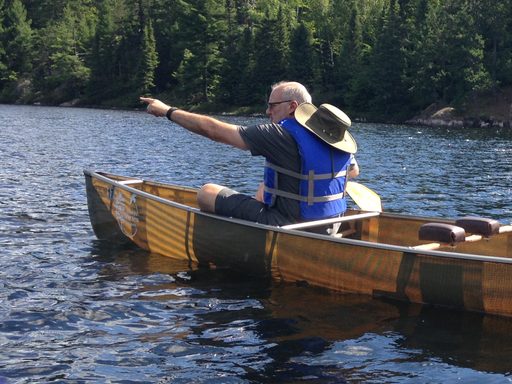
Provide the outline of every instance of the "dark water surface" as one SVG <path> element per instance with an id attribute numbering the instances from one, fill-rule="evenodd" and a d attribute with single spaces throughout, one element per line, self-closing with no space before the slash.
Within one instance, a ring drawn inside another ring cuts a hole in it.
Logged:
<path id="1" fill-rule="evenodd" d="M 86 168 L 194 186 L 209 182 L 223 183 L 248 193 L 256 188 L 263 160 L 180 130 L 165 120 L 135 112 L 0 105 L 0 383 L 344 383 L 507 383 L 512 381 L 512 319 L 375 300 L 364 296 L 333 294 L 294 285 L 269 285 L 256 281 L 248 281 L 225 271 L 191 271 L 185 263 L 128 248 L 117 248 L 96 240 L 89 224 L 82 170 Z M 442 217 L 477 215 L 498 219 L 503 223 L 512 223 L 512 132 L 493 130 L 453 130 L 355 123 L 352 131 L 360 147 L 358 155 L 362 173 L 358 180 L 380 193 L 387 211 Z M 265 119 L 231 119 L 245 124 Z"/>

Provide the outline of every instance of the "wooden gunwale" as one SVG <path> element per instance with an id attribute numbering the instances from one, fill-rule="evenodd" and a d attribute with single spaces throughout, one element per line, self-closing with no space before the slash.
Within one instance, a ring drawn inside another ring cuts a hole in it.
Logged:
<path id="1" fill-rule="evenodd" d="M 413 246 L 404 246 L 381 243 L 377 243 L 369 241 L 335 237 L 308 232 L 301 231 L 297 229 L 290 229 L 266 225 L 228 217 L 219 216 L 214 214 L 203 212 L 196 208 L 183 204 L 162 198 L 141 190 L 135 188 L 116 180 L 92 171 L 84 170 L 84 174 L 102 181 L 115 187 L 157 202 L 163 204 L 177 208 L 197 215 L 257 229 L 297 236 L 321 240 L 330 242 L 380 250 L 423 255 L 443 258 L 503 264 L 512 264 L 512 258 L 493 256 L 487 256 L 469 253 L 449 252 L 437 250 L 419 249 Z M 432 222 L 432 218 L 385 213 L 384 212 L 379 214 L 382 217 L 424 220 Z M 186 191 L 195 191 L 195 189 L 169 184 L 160 184 L 160 185 L 174 188 Z M 435 218 L 435 222 L 441 222 L 452 223 L 449 220 Z M 158 186 L 159 183 L 150 182 Z"/>

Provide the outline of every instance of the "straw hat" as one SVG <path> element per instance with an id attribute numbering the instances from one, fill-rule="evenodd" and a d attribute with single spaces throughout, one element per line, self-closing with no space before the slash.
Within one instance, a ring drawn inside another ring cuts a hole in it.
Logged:
<path id="1" fill-rule="evenodd" d="M 345 113 L 333 105 L 327 104 L 323 104 L 318 108 L 312 104 L 306 102 L 299 105 L 295 111 L 295 118 L 300 124 L 313 133 L 323 141 L 336 148 L 349 153 L 357 153 L 357 144 L 352 135 L 347 131 L 351 124 L 351 120 Z"/>

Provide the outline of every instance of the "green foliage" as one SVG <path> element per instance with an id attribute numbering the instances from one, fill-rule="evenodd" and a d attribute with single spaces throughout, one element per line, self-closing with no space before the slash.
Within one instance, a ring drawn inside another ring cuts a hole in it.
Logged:
<path id="1" fill-rule="evenodd" d="M 482 0 L 472 4 L 476 25 L 476 29 L 481 32 L 482 37 L 487 36 L 484 40 L 483 59 L 483 63 L 488 70 L 494 84 L 495 85 L 502 83 L 510 84 L 512 80 L 512 34 L 509 32 L 512 31 L 512 0 L 504 0 L 500 1 L 488 0 Z"/>
<path id="2" fill-rule="evenodd" d="M 5 29 L 4 33 L 5 49 L 7 60 L 7 65 L 9 69 L 9 81 L 15 81 L 24 76 L 29 75 L 32 69 L 32 43 L 33 33 L 31 27 L 31 22 L 27 18 L 27 12 L 21 0 L 12 0 L 7 9 L 5 20 Z"/>
<path id="3" fill-rule="evenodd" d="M 270 85 L 279 81 L 287 77 L 288 61 L 288 32 L 283 12 L 280 8 L 276 17 L 271 16 L 269 11 L 267 11 L 255 35 L 254 54 L 254 75 L 257 80 L 253 85 L 253 91 L 257 95 L 259 103 L 263 104 L 268 96 Z"/>
<path id="4" fill-rule="evenodd" d="M 216 98 L 220 103 L 231 104 L 238 106 L 247 106 L 258 102 L 252 90 L 253 81 L 252 76 L 254 63 L 254 59 L 252 54 L 253 50 L 254 39 L 251 29 L 247 27 L 242 28 L 238 27 L 229 31 L 230 38 L 224 48 L 222 55 L 225 61 L 221 71 L 221 80 L 219 86 L 220 91 Z"/>
<path id="5" fill-rule="evenodd" d="M 117 53 L 122 36 L 119 24 L 116 19 L 116 10 L 118 10 L 118 0 L 104 0 L 99 4 L 98 21 L 96 27 L 95 34 L 92 40 L 91 55 L 88 61 L 91 72 L 91 77 L 87 89 L 87 95 L 90 101 L 97 104 L 101 104 L 103 98 L 111 98 L 115 97 L 116 83 Z"/>
<path id="6" fill-rule="evenodd" d="M 141 84 L 140 93 L 142 94 L 149 93 L 155 86 L 154 82 L 155 70 L 158 64 L 158 54 L 156 50 L 156 44 L 151 20 L 149 20 L 144 27 L 144 31 L 142 45 L 142 66 L 140 71 L 141 75 Z"/>
<path id="7" fill-rule="evenodd" d="M 342 40 L 341 49 L 336 59 L 335 75 L 336 82 L 338 86 L 336 94 L 336 102 L 343 106 L 349 104 L 352 90 L 354 89 L 356 79 L 355 76 L 361 68 L 363 64 L 362 57 L 363 48 L 362 37 L 362 32 L 357 4 L 355 1 L 350 10 L 350 18 L 349 23 Z"/>
<path id="8" fill-rule="evenodd" d="M 488 89 L 491 84 L 490 74 L 484 65 L 484 39 L 477 28 L 474 11 L 471 0 L 449 0 L 430 10 L 428 22 L 429 27 L 426 33 L 420 56 L 422 61 L 418 66 L 419 86 L 423 93 L 428 94 L 436 100 L 447 103 L 452 102 L 461 102 L 468 94 Z"/>
<path id="9" fill-rule="evenodd" d="M 34 86 L 41 95 L 41 99 L 47 99 L 55 104 L 80 97 L 86 87 L 90 73 L 90 68 L 85 64 L 84 57 L 89 53 L 87 49 L 91 35 L 89 25 L 85 16 L 87 7 L 78 7 L 74 5 L 67 5 L 64 10 L 62 19 L 55 23 L 51 23 L 37 32 L 35 40 L 36 59 L 34 65 Z"/>
<path id="10" fill-rule="evenodd" d="M 63 16 L 63 12 L 67 5 L 73 3 L 77 3 L 77 1 L 61 0 L 24 0 L 25 7 L 28 11 L 30 18 L 33 22 L 33 27 L 37 29 L 45 28 L 49 23 L 58 22 Z"/>
<path id="11" fill-rule="evenodd" d="M 302 83 L 309 89 L 313 91 L 315 84 L 314 61 L 314 52 L 312 44 L 312 38 L 309 30 L 305 24 L 302 23 L 293 31 L 290 43 L 289 69 L 288 74 L 289 78 Z"/>
<path id="12" fill-rule="evenodd" d="M 183 32 L 182 38 L 187 42 L 183 52 L 183 58 L 173 75 L 179 85 L 179 94 L 187 101 L 194 104 L 213 100 L 220 80 L 219 73 L 223 59 L 220 55 L 221 48 L 226 25 L 221 20 L 224 11 L 223 7 L 213 0 L 189 0 L 183 9 L 184 17 L 182 26 Z"/>
<path id="13" fill-rule="evenodd" d="M 5 81 L 8 77 L 8 68 L 4 42 L 6 41 L 5 36 L 4 24 L 5 22 L 5 4 L 4 0 L 0 0 L 0 86 L 5 85 Z"/>
<path id="14" fill-rule="evenodd" d="M 403 77 L 406 64 L 403 52 L 405 32 L 400 5 L 397 0 L 391 0 L 388 9 L 383 13 L 381 21 L 382 25 L 377 38 L 372 56 L 370 76 L 372 80 L 370 86 L 373 96 L 370 100 L 369 108 L 386 117 L 402 113 L 403 105 L 403 101 L 407 99 L 407 94 Z"/>
<path id="15" fill-rule="evenodd" d="M 312 91 L 316 102 L 331 102 L 357 116 L 390 119 L 403 119 L 434 103 L 462 103 L 476 93 L 512 85 L 512 0 L 493 1 L 489 0 L 291 0 L 286 2 L 270 0 L 0 0 L 0 96 L 3 102 L 34 99 L 48 103 L 58 103 L 77 98 L 84 103 L 109 105 L 113 104 L 138 105 L 136 96 L 141 93 L 163 94 L 177 104 L 251 107 L 263 105 L 272 83 L 282 80 L 295 80 L 303 83 Z M 22 98 L 13 91 L 21 83 L 31 85 L 32 97 Z"/>

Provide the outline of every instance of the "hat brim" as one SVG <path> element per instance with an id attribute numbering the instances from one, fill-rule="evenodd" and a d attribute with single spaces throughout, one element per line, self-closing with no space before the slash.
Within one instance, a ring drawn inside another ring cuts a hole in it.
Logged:
<path id="1" fill-rule="evenodd" d="M 295 118 L 302 126 L 314 134 L 323 141 L 333 147 L 342 151 L 353 154 L 357 152 L 357 143 L 351 134 L 346 130 L 342 140 L 336 140 L 326 134 L 320 130 L 313 129 L 308 123 L 311 116 L 319 109 L 311 103 L 301 103 L 295 111 Z M 350 127 L 351 123 L 350 119 L 340 110 L 336 108 L 338 114 L 342 114 L 340 119 L 347 128 Z M 334 109 L 335 107 L 328 105 L 329 109 Z"/>

